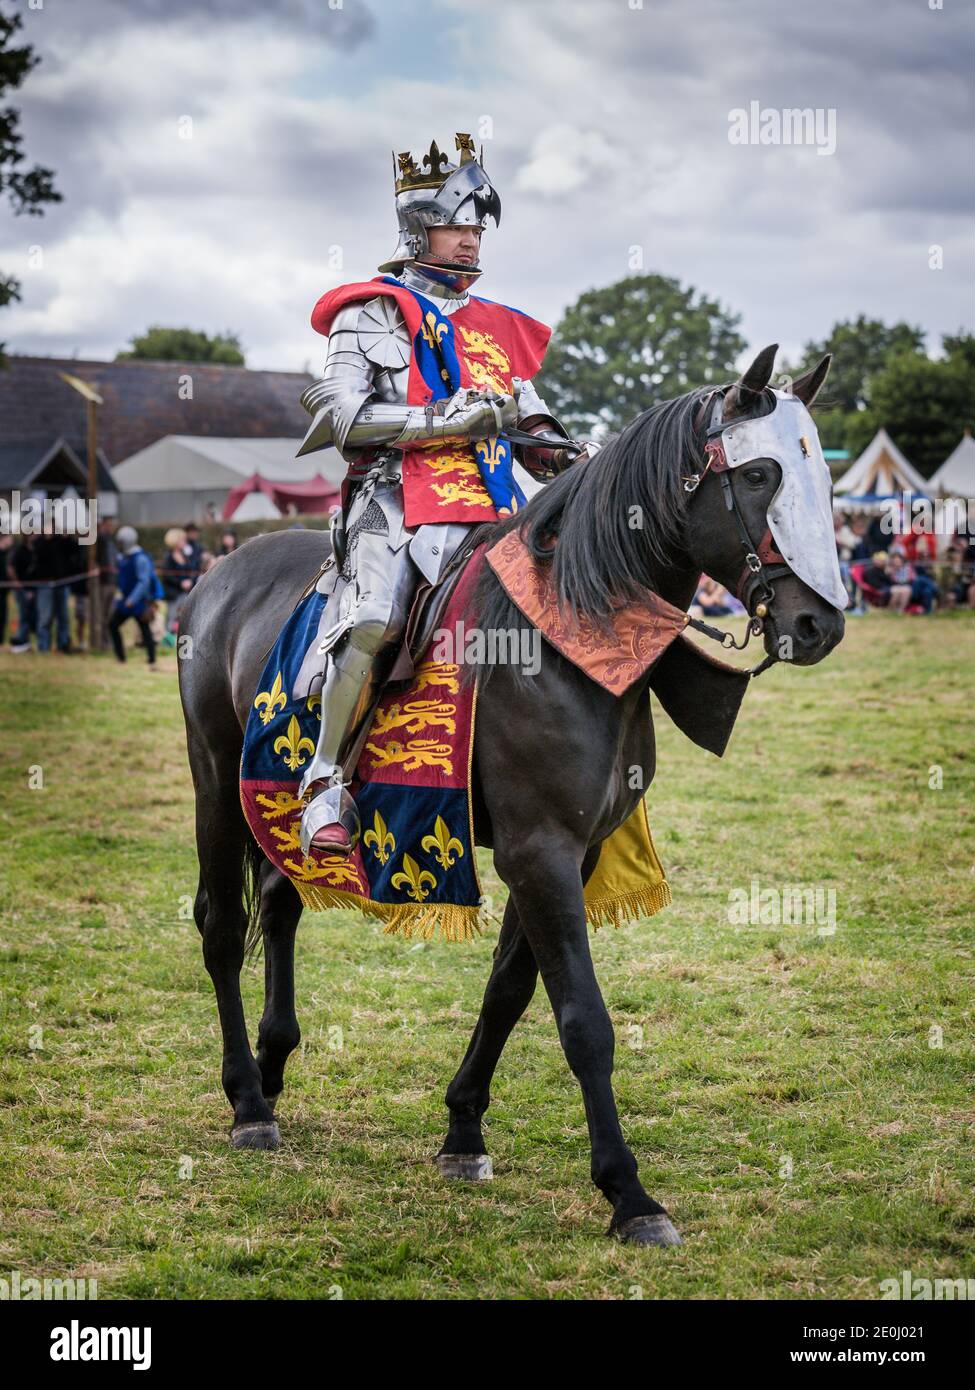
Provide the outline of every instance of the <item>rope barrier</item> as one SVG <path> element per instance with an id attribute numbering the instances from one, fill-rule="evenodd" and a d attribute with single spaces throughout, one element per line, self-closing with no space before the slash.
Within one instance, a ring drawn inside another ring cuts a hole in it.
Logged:
<path id="1" fill-rule="evenodd" d="M 108 573 L 97 569 L 93 569 L 68 577 L 54 580 L 42 579 L 27 579 L 20 581 L 0 581 L 0 589 L 9 590 L 18 589 L 22 590 L 29 589 L 54 588 L 75 583 L 82 579 L 89 579 L 92 575 Z"/>
<path id="2" fill-rule="evenodd" d="M 25 589 L 52 588 L 72 584 L 97 574 L 104 580 L 110 577 L 114 584 L 118 570 L 103 567 L 88 570 L 65 578 L 55 579 L 35 579 L 29 578 L 22 580 L 0 581 L 0 589 L 6 590 Z M 171 577 L 181 579 L 189 579 L 195 584 L 200 577 L 200 572 L 169 569 L 157 569 L 156 573 L 159 578 Z"/>

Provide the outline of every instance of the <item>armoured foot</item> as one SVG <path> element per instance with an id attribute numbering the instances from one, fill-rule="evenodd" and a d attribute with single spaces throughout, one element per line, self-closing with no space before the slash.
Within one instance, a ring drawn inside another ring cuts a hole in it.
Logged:
<path id="1" fill-rule="evenodd" d="M 666 1214 L 660 1213 L 653 1215 L 644 1215 L 631 1218 L 616 1228 L 611 1228 L 609 1233 L 615 1236 L 623 1243 L 639 1245 L 672 1246 L 680 1246 L 683 1242 L 678 1232 Z"/>
<path id="2" fill-rule="evenodd" d="M 346 857 L 352 852 L 353 845 L 351 836 L 341 824 L 323 826 L 312 838 L 310 844 L 311 850 L 324 854 Z"/>
<path id="3" fill-rule="evenodd" d="M 434 1161 L 441 1175 L 448 1180 L 476 1182 L 483 1182 L 493 1178 L 493 1167 L 490 1157 L 486 1154 L 442 1154 L 437 1155 Z"/>
<path id="4" fill-rule="evenodd" d="M 236 1125 L 231 1130 L 231 1144 L 238 1149 L 275 1150 L 280 1146 L 281 1140 L 279 1128 L 276 1122 L 253 1122 Z"/>
<path id="5" fill-rule="evenodd" d="M 315 793 L 303 812 L 301 823 L 300 838 L 302 850 L 306 855 L 313 852 L 326 856 L 344 858 L 351 854 L 359 840 L 360 822 L 355 803 L 344 785 L 326 785 Z"/>

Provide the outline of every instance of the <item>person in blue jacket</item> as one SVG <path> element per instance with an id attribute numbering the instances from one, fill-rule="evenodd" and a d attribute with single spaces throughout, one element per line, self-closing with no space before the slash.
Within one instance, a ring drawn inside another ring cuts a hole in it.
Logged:
<path id="1" fill-rule="evenodd" d="M 139 628 L 146 648 L 148 664 L 154 667 L 156 658 L 155 641 L 151 632 L 150 621 L 152 605 L 163 593 L 152 559 L 140 546 L 136 530 L 129 526 L 122 526 L 114 538 L 120 554 L 118 573 L 118 588 L 115 602 L 109 622 L 109 631 L 116 657 L 121 663 L 127 659 L 120 629 L 123 623 L 134 616 Z"/>

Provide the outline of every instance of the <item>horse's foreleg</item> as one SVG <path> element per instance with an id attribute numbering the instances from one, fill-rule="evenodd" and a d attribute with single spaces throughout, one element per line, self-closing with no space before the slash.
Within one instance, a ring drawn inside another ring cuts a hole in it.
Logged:
<path id="1" fill-rule="evenodd" d="M 592 851 L 583 856 L 569 844 L 560 850 L 549 835 L 496 850 L 496 863 L 513 896 L 526 935 L 552 1005 L 563 1050 L 582 1091 L 591 1142 L 591 1177 L 614 1208 L 610 1232 L 629 1242 L 662 1245 L 681 1243 L 664 1209 L 646 1193 L 639 1180 L 636 1160 L 622 1136 L 611 1080 L 615 1042 L 612 1024 L 598 985 L 591 957 L 583 896 L 583 881 L 592 866 Z"/>
<path id="2" fill-rule="evenodd" d="M 211 796 L 209 792 L 197 787 L 197 839 L 201 873 L 201 890 L 197 896 L 197 923 L 203 939 L 204 960 L 215 990 L 223 1040 L 222 1084 L 235 1114 L 230 1138 L 236 1148 L 278 1148 L 280 1137 L 271 1109 L 263 1095 L 260 1070 L 250 1048 L 240 990 L 240 972 L 243 964 L 246 922 L 242 898 L 244 853 L 249 833 L 232 778 L 233 794 Z"/>
<path id="3" fill-rule="evenodd" d="M 448 1133 L 436 1162 L 445 1177 L 480 1180 L 491 1176 L 490 1162 L 486 1154 L 480 1122 L 490 1102 L 490 1084 L 500 1056 L 511 1032 L 529 1004 L 536 987 L 538 968 L 519 921 L 513 901 L 509 899 L 478 1021 L 464 1059 L 446 1094 L 446 1102 L 450 1115 Z"/>
<path id="4" fill-rule="evenodd" d="M 272 1110 L 283 1087 L 284 1070 L 289 1055 L 299 1044 L 301 1035 L 294 1005 L 294 950 L 296 929 L 302 910 L 301 900 L 291 881 L 268 862 L 261 869 L 260 925 L 263 937 L 265 958 L 265 1005 L 258 1032 L 257 1063 L 261 1073 L 263 1096 Z"/>

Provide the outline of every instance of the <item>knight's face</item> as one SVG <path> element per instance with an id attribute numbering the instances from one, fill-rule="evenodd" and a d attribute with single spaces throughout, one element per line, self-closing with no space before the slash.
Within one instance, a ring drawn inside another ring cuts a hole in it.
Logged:
<path id="1" fill-rule="evenodd" d="M 479 259 L 481 236 L 481 228 L 467 224 L 436 226 L 428 229 L 428 241 L 431 254 L 439 260 L 476 265 Z"/>

